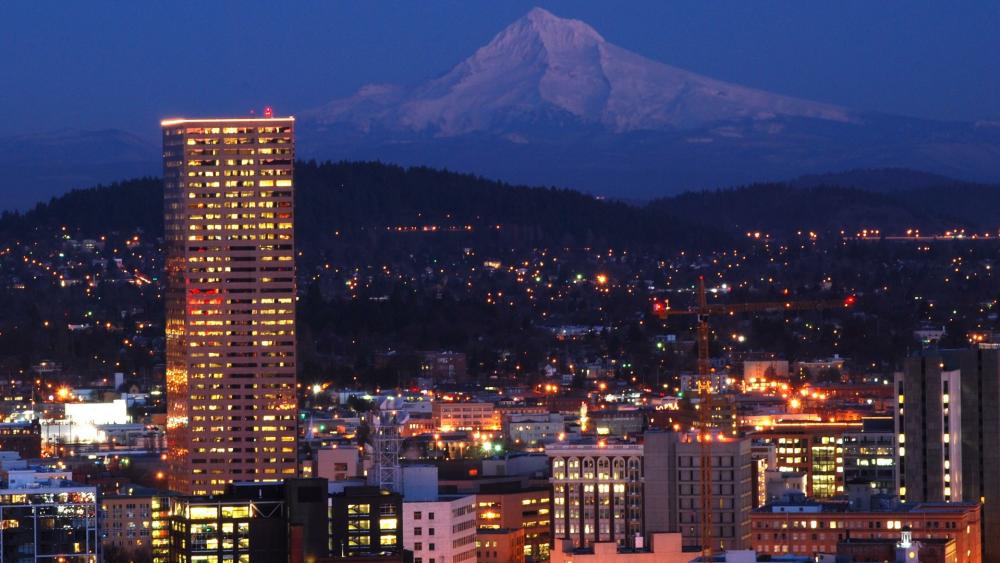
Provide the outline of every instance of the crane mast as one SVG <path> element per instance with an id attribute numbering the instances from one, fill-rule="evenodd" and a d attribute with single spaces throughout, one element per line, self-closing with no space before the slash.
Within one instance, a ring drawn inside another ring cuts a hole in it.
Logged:
<path id="1" fill-rule="evenodd" d="M 728 304 L 708 304 L 704 276 L 699 276 L 697 288 L 697 306 L 689 308 L 673 310 L 660 303 L 654 304 L 654 314 L 664 319 L 673 316 L 695 316 L 697 324 L 697 379 L 696 388 L 699 399 L 697 423 L 697 439 L 699 443 L 700 505 L 700 536 L 702 561 L 711 561 L 715 550 L 713 527 L 714 496 L 712 486 L 712 418 L 714 410 L 714 396 L 709 351 L 710 333 L 709 318 L 713 315 L 734 315 L 738 313 L 769 312 L 788 310 L 814 310 L 851 307 L 856 300 L 853 295 L 841 300 L 764 302 Z"/>

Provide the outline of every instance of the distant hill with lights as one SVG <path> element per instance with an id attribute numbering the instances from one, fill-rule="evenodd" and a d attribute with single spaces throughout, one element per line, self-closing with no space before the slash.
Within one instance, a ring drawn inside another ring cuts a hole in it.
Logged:
<path id="1" fill-rule="evenodd" d="M 379 252 L 388 249 L 425 251 L 443 244 L 456 249 L 469 242 L 485 248 L 615 247 L 663 251 L 712 249 L 738 243 L 752 229 L 780 236 L 805 231 L 832 233 L 872 229 L 898 234 L 911 227 L 933 232 L 956 228 L 997 233 L 1000 222 L 994 211 L 1000 204 L 1000 187 L 968 183 L 907 170 L 887 169 L 808 177 L 788 183 L 757 184 L 720 190 L 689 192 L 640 204 L 608 200 L 567 189 L 515 186 L 470 175 L 422 167 L 409 168 L 372 162 L 298 163 L 296 170 L 297 246 L 304 251 L 326 253 Z M 104 234 L 141 232 L 157 238 L 162 232 L 162 187 L 158 178 L 141 178 L 87 189 L 75 190 L 25 212 L 7 212 L 0 216 L 0 243 L 49 237 L 64 226 L 74 237 L 97 237 Z"/>

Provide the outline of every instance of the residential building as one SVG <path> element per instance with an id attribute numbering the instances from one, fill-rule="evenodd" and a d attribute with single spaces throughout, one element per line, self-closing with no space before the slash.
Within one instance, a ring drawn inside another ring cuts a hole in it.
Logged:
<path id="1" fill-rule="evenodd" d="M 598 542 L 614 542 L 634 548 L 636 537 L 644 534 L 643 501 L 644 497 L 643 470 L 643 445 L 627 443 L 610 443 L 602 440 L 594 443 L 559 443 L 546 445 L 546 452 L 551 461 L 553 539 L 562 539 L 566 548 L 589 547 Z"/>
<path id="2" fill-rule="evenodd" d="M 170 489 L 188 495 L 221 494 L 228 483 L 236 481 L 277 481 L 297 475 L 295 369 L 295 290 L 293 220 L 294 119 L 268 117 L 261 119 L 171 119 L 163 121 L 166 276 L 166 372 L 168 403 L 167 432 Z"/>
<path id="3" fill-rule="evenodd" d="M 403 533 L 403 544 L 405 549 L 413 552 L 413 563 L 456 563 L 475 560 L 477 556 L 476 543 L 476 495 L 462 495 L 446 496 L 442 495 L 436 500 L 408 502 L 403 503 L 404 520 L 407 524 Z"/>
<path id="4" fill-rule="evenodd" d="M 433 381 L 453 381 L 459 382 L 467 380 L 467 362 L 465 353 L 449 351 L 424 351 L 422 355 L 420 366 L 421 376 L 428 377 Z"/>
<path id="5" fill-rule="evenodd" d="M 745 360 L 743 364 L 743 387 L 745 391 L 759 391 L 768 392 L 781 391 L 783 384 L 787 390 L 789 379 L 789 362 L 785 360 Z"/>
<path id="6" fill-rule="evenodd" d="M 642 433 L 645 422 L 645 414 L 637 409 L 619 409 L 617 410 L 602 410 L 589 413 L 590 425 L 596 434 L 602 436 L 612 436 L 626 439 L 630 436 L 637 436 Z"/>

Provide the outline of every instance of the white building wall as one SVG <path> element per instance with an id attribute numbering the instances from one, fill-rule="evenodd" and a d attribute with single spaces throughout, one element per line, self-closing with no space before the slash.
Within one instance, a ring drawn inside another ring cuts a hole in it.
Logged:
<path id="1" fill-rule="evenodd" d="M 435 501 L 403 502 L 403 539 L 404 549 L 413 551 L 414 563 L 449 563 L 470 562 L 476 560 L 476 495 L 470 495 L 452 498 L 441 498 Z"/>

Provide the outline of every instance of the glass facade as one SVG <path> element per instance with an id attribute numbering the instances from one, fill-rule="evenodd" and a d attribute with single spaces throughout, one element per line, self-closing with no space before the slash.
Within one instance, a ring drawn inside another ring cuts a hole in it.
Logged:
<path id="1" fill-rule="evenodd" d="M 65 482 L 58 482 L 55 486 L 27 489 L 14 489 L 0 490 L 0 561 L 7 562 L 34 561 L 62 561 L 68 563 L 97 562 L 99 549 L 97 494 L 95 488 L 70 486 Z"/>

